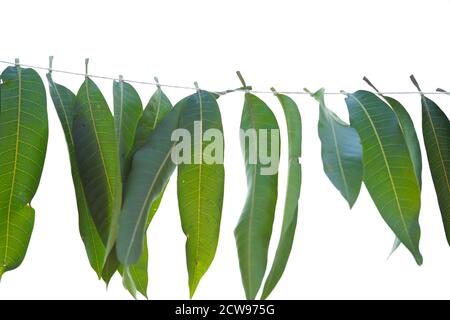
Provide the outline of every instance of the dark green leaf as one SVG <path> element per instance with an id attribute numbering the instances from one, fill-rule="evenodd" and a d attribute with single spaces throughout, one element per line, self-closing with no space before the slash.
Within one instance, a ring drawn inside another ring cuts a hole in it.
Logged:
<path id="1" fill-rule="evenodd" d="M 448 243 L 450 244 L 450 156 L 450 124 L 449 120 L 443 111 L 439 108 L 437 104 L 428 98 L 422 95 L 422 128 L 428 160 L 437 196 Z"/>
<path id="2" fill-rule="evenodd" d="M 420 209 L 420 188 L 415 173 L 414 168 L 407 145 L 398 121 L 397 117 L 391 108 L 385 102 L 375 95 L 366 91 L 358 91 L 345 98 L 349 110 L 351 126 L 357 130 L 360 136 L 363 148 L 364 182 L 381 215 L 400 241 L 405 245 L 415 258 L 418 264 L 422 264 L 423 260 L 419 250 L 420 228 L 418 220 Z"/>
<path id="3" fill-rule="evenodd" d="M 291 251 L 294 239 L 296 229 L 298 212 L 298 204 L 301 186 L 301 166 L 299 162 L 301 155 L 302 131 L 302 126 L 300 113 L 296 104 L 292 99 L 285 95 L 281 94 L 276 94 L 283 108 L 287 124 L 289 149 L 287 190 L 284 208 L 284 215 L 282 225 L 282 229 L 278 246 L 271 270 L 266 280 L 262 296 L 262 299 L 266 299 L 275 287 L 282 276 L 286 267 Z"/>

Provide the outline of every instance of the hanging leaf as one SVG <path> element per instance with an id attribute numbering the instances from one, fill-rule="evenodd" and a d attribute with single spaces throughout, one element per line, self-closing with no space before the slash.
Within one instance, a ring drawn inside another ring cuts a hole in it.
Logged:
<path id="1" fill-rule="evenodd" d="M 136 151 L 143 146 L 150 135 L 157 126 L 162 119 L 169 113 L 172 108 L 172 105 L 170 101 L 161 89 L 159 86 L 150 99 L 138 123 L 134 144 L 134 150 Z"/>
<path id="2" fill-rule="evenodd" d="M 398 119 L 400 127 L 404 136 L 413 164 L 417 180 L 421 189 L 421 181 L 422 163 L 420 147 L 415 128 L 412 120 L 410 116 L 407 111 L 399 101 L 391 97 L 381 94 L 377 88 L 369 81 L 367 77 L 364 77 L 363 80 L 367 82 L 379 95 L 381 95 L 390 106 L 395 113 Z M 401 242 L 398 238 L 396 238 L 393 247 L 391 251 L 391 255 L 400 246 Z"/>
<path id="3" fill-rule="evenodd" d="M 222 210 L 224 187 L 223 146 L 223 132 L 220 111 L 215 97 L 205 91 L 199 91 L 187 99 L 185 107 L 180 116 L 180 127 L 188 131 L 190 142 L 182 141 L 189 147 L 188 151 L 184 150 L 189 156 L 188 163 L 182 163 L 178 166 L 177 189 L 179 207 L 183 231 L 187 237 L 186 250 L 189 279 L 190 296 L 192 297 L 202 277 L 208 269 L 214 258 L 218 242 Z M 216 159 L 207 159 L 205 154 L 214 144 L 218 145 L 211 154 L 215 153 Z M 209 141 L 205 141 L 208 133 L 212 134 Z"/>
<path id="4" fill-rule="evenodd" d="M 129 165 L 128 163 L 131 155 L 137 126 L 138 122 L 142 115 L 142 103 L 136 90 L 129 84 L 120 79 L 119 81 L 114 81 L 113 85 L 114 107 L 114 115 L 116 136 L 119 146 L 119 155 L 122 178 L 125 179 Z"/>
<path id="5" fill-rule="evenodd" d="M 263 163 L 258 156 L 262 152 L 268 155 L 278 155 L 275 161 L 279 161 L 279 136 L 275 142 L 272 137 L 267 143 L 267 148 L 260 148 L 269 138 L 270 134 L 279 129 L 275 116 L 267 105 L 252 93 L 246 93 L 241 122 L 241 134 L 248 132 L 253 132 L 250 139 L 241 138 L 241 144 L 244 155 L 246 169 L 248 190 L 246 202 L 238 224 L 235 230 L 235 235 L 238 252 L 242 280 L 247 299 L 255 299 L 261 285 L 266 270 L 269 244 L 272 232 L 277 196 L 278 175 L 277 173 L 278 163 L 276 163 L 276 173 L 269 174 L 263 169 L 267 169 L 267 164 Z M 266 132 L 266 137 L 260 136 L 262 132 Z M 274 150 L 272 143 L 276 146 Z"/>
<path id="6" fill-rule="evenodd" d="M 422 95 L 422 127 L 426 150 L 434 184 L 445 229 L 448 243 L 450 244 L 450 155 L 450 124 L 449 120 L 443 111 L 431 100 Z"/>
<path id="7" fill-rule="evenodd" d="M 420 228 L 418 220 L 420 209 L 420 189 L 406 142 L 395 114 L 385 102 L 372 93 L 365 91 L 358 91 L 353 94 L 349 94 L 346 100 L 350 115 L 351 126 L 357 130 L 360 136 L 363 148 L 364 182 L 381 215 L 400 241 L 405 245 L 415 258 L 418 265 L 422 264 L 423 260 L 419 250 Z"/>
<path id="8" fill-rule="evenodd" d="M 445 114 L 436 103 L 421 93 L 422 114 L 422 130 L 430 169 L 437 196 L 440 209 L 446 234 L 447 240 L 450 246 L 450 124 L 449 120 Z M 411 79 L 420 92 L 421 90 L 413 75 Z"/>
<path id="9" fill-rule="evenodd" d="M 17 268 L 23 260 L 27 250 L 35 219 L 35 211 L 30 205 L 38 187 L 45 159 L 48 135 L 48 128 L 46 104 L 46 92 L 40 76 L 33 69 L 25 69 L 17 65 L 5 69 L 0 77 L 2 81 L 0 88 L 1 93 L 0 136 L 0 278 L 7 271 Z"/>
<path id="10" fill-rule="evenodd" d="M 262 299 L 267 299 L 270 294 L 281 278 L 286 267 L 291 251 L 294 239 L 296 229 L 298 212 L 298 204 L 301 186 L 301 166 L 299 162 L 301 155 L 302 131 L 301 117 L 297 105 L 292 99 L 285 95 L 274 92 L 276 95 L 283 109 L 287 125 L 289 149 L 288 166 L 288 176 L 286 198 L 284 208 L 284 214 L 281 233 L 273 264 L 270 272 L 266 280 L 262 295 Z"/>
<path id="11" fill-rule="evenodd" d="M 172 133 L 178 126 L 180 112 L 185 106 L 186 98 L 177 104 L 164 118 L 149 137 L 143 147 L 138 150 L 133 157 L 131 169 L 126 182 L 124 199 L 121 216 L 119 224 L 119 233 L 117 241 L 117 251 L 119 259 L 126 267 L 137 262 L 142 254 L 144 245 L 143 244 L 150 209 L 152 205 L 159 197 L 175 168 L 175 164 L 172 161 L 171 156 L 172 150 L 176 143 L 171 140 Z"/>
<path id="12" fill-rule="evenodd" d="M 89 210 L 83 187 L 77 165 L 75 154 L 74 144 L 72 132 L 72 126 L 76 101 L 76 96 L 67 88 L 53 82 L 51 73 L 47 73 L 47 77 L 49 84 L 50 94 L 64 132 L 69 153 L 70 162 L 73 182 L 75 190 L 78 209 L 79 223 L 79 229 L 91 267 L 95 270 L 100 279 L 102 276 L 103 263 L 105 259 L 105 247 L 98 233 Z"/>
<path id="13" fill-rule="evenodd" d="M 319 102 L 320 114 L 318 126 L 318 131 L 321 142 L 323 168 L 326 174 L 335 187 L 339 190 L 350 206 L 352 208 L 359 194 L 362 182 L 363 173 L 362 154 L 362 148 L 358 132 L 343 121 L 334 113 L 326 107 L 324 99 L 324 88 L 313 94 L 314 98 Z"/>
<path id="14" fill-rule="evenodd" d="M 73 137 L 78 167 L 89 210 L 101 238 L 106 247 L 106 256 L 111 250 L 115 241 L 115 219 L 117 219 L 121 201 L 121 185 L 120 168 L 113 116 L 100 90 L 90 78 L 86 78 L 77 94 L 77 102 L 73 125 Z"/>

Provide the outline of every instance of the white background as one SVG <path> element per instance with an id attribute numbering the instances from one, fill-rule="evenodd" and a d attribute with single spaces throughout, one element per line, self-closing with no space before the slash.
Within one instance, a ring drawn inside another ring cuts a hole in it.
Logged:
<path id="1" fill-rule="evenodd" d="M 20 56 L 21 62 L 46 66 L 48 55 L 55 55 L 54 68 L 84 72 L 84 57 L 91 57 L 90 73 L 113 76 L 123 73 L 125 78 L 149 81 L 156 75 L 165 83 L 191 85 L 196 79 L 202 88 L 213 90 L 233 88 L 240 85 L 234 72 L 240 69 L 249 84 L 257 89 L 300 90 L 306 86 L 313 91 L 323 86 L 330 91 L 368 89 L 361 79 L 365 74 L 382 90 L 415 90 L 407 77 L 413 72 L 426 91 L 433 91 L 440 86 L 450 90 L 449 47 L 448 39 L 450 4 L 449 0 L 377 0 L 245 1 L 241 0 L 213 1 L 111 1 L 15 1 L 1 2 L 0 59 L 11 61 Z M 422 208 L 420 220 L 422 231 L 421 248 L 425 261 L 419 268 L 405 248 L 401 248 L 387 261 L 394 237 L 380 216 L 364 187 L 352 211 L 327 179 L 322 169 L 317 131 L 318 104 L 307 96 L 295 96 L 303 116 L 303 180 L 297 236 L 287 271 L 270 298 L 277 299 L 354 298 L 450 298 L 450 250 L 446 241 L 424 149 Z M 90 268 L 78 231 L 76 206 L 64 136 L 51 100 L 48 104 L 50 132 L 47 158 L 39 190 L 32 203 L 36 211 L 36 223 L 25 261 L 18 269 L 5 274 L 0 285 L 0 299 L 21 298 L 46 298 L 130 299 L 117 275 L 107 291 Z M 226 185 L 220 241 L 215 261 L 199 285 L 195 299 L 244 299 L 233 233 L 245 199 L 246 179 L 239 144 L 239 124 L 243 101 L 241 92 L 220 98 L 226 141 Z M 185 238 L 181 230 L 176 199 L 175 174 L 149 231 L 150 268 L 149 299 L 187 299 L 188 293 L 184 248 Z M 284 200 L 287 145 L 284 116 L 276 99 L 269 94 L 261 96 L 276 113 L 283 135 L 279 198 L 271 252 L 271 258 L 278 238 Z M 419 96 L 400 96 L 413 118 L 422 144 L 420 101 Z M 344 118 L 348 118 L 343 96 L 327 96 L 328 106 Z M 54 79 L 76 91 L 82 81 L 81 77 L 54 74 Z M 110 81 L 96 80 L 108 100 L 112 105 L 112 85 Z M 192 92 L 184 90 L 166 90 L 173 103 Z M 154 90 L 152 86 L 136 86 L 145 104 Z M 449 115 L 450 96 L 432 96 Z"/>

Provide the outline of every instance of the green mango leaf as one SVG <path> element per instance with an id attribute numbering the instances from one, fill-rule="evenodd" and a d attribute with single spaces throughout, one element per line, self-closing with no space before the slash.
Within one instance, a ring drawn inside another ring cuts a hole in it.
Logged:
<path id="1" fill-rule="evenodd" d="M 131 169 L 126 182 L 122 212 L 119 222 L 119 232 L 117 242 L 117 251 L 120 262 L 126 267 L 137 262 L 142 255 L 144 244 L 144 238 L 150 209 L 152 205 L 159 197 L 175 168 L 175 165 L 171 158 L 172 149 L 174 148 L 176 143 L 171 140 L 171 136 L 173 131 L 178 128 L 180 111 L 184 108 L 186 98 L 177 104 L 164 118 L 149 137 L 143 147 L 138 150 L 133 157 Z"/>
<path id="2" fill-rule="evenodd" d="M 117 141 L 116 142 L 114 120 L 106 101 L 99 89 L 91 79 L 87 77 L 77 93 L 77 102 L 73 124 L 73 136 L 76 159 L 89 210 L 101 238 L 106 248 L 106 257 L 114 245 L 116 235 L 116 220 L 120 212 L 121 196 L 121 180 Z"/>
<path id="3" fill-rule="evenodd" d="M 134 150 L 136 151 L 144 145 L 150 135 L 164 117 L 169 113 L 172 108 L 172 104 L 168 98 L 161 89 L 159 86 L 150 99 L 138 123 L 138 124 L 134 141 Z"/>
<path id="4" fill-rule="evenodd" d="M 410 76 L 413 83 L 421 93 L 422 115 L 422 129 L 428 161 L 442 217 L 448 243 L 450 246 L 450 123 L 448 118 L 435 102 L 425 96 L 422 92 L 414 76 Z"/>
<path id="5" fill-rule="evenodd" d="M 260 146 L 261 140 L 267 140 L 260 137 L 260 132 L 267 132 L 267 139 L 273 130 L 279 130 L 278 124 L 274 115 L 268 106 L 256 96 L 246 92 L 240 127 L 241 133 L 249 130 L 256 130 L 255 135 L 252 139 L 245 139 L 241 137 L 241 144 L 244 156 L 246 169 L 248 190 L 247 197 L 240 219 L 234 233 L 237 246 L 242 280 L 247 299 L 255 299 L 261 285 L 267 267 L 268 251 L 273 225 L 277 196 L 278 174 L 267 174 L 263 169 L 268 166 L 262 162 L 258 155 L 267 151 L 267 156 L 275 152 L 279 155 L 279 150 L 272 150 L 272 138 L 267 144 L 267 150 L 262 150 Z"/>
<path id="6" fill-rule="evenodd" d="M 223 131 L 220 111 L 215 97 L 205 91 L 200 91 L 186 99 L 186 105 L 180 116 L 180 128 L 186 129 L 189 133 L 190 141 L 183 141 L 191 149 L 182 151 L 188 153 L 190 163 L 179 163 L 178 170 L 177 185 L 178 201 L 183 231 L 187 237 L 186 250 L 189 279 L 190 296 L 192 297 L 202 277 L 207 271 L 213 260 L 217 249 L 220 227 L 223 200 L 224 186 L 223 145 Z M 215 150 L 216 159 L 206 159 L 205 154 L 213 143 L 217 143 L 219 138 L 222 142 Z M 214 141 L 205 141 L 208 132 L 213 132 L 221 137 L 214 135 Z"/>
<path id="7" fill-rule="evenodd" d="M 79 220 L 79 231 L 91 266 L 100 278 L 102 277 L 103 262 L 105 259 L 105 247 L 98 233 L 89 210 L 78 168 L 76 160 L 72 130 L 73 119 L 75 114 L 76 98 L 75 94 L 65 87 L 54 82 L 50 72 L 47 75 L 49 85 L 50 93 L 62 127 L 64 132 L 69 153 L 70 162 L 77 203 Z"/>
<path id="8" fill-rule="evenodd" d="M 360 138 L 357 131 L 339 118 L 336 114 L 326 107 L 324 99 L 324 88 L 312 94 L 319 103 L 320 113 L 318 127 L 318 131 L 321 142 L 323 168 L 329 179 L 347 201 L 351 209 L 352 208 L 359 194 L 363 178 L 362 149 Z"/>
<path id="9" fill-rule="evenodd" d="M 379 95 L 383 97 L 390 106 L 395 113 L 398 119 L 400 127 L 403 133 L 411 158 L 419 185 L 420 189 L 422 184 L 421 178 L 422 166 L 422 159 L 419 141 L 416 132 L 412 119 L 407 111 L 399 101 L 391 97 L 381 94 L 377 88 L 365 77 L 362 79 L 367 82 Z M 391 256 L 401 244 L 400 240 L 396 238 L 393 245 L 390 255 Z"/>
<path id="10" fill-rule="evenodd" d="M 135 138 L 136 130 L 139 121 L 142 115 L 143 111 L 142 103 L 137 92 L 129 83 L 120 80 L 113 82 L 114 114 L 116 136 L 119 146 L 119 156 L 122 179 L 125 179 L 129 167 L 129 163 Z"/>
<path id="11" fill-rule="evenodd" d="M 22 263 L 27 250 L 34 224 L 35 213 L 30 204 L 38 188 L 46 154 L 48 134 L 48 128 L 45 87 L 38 73 L 31 69 L 27 69 L 17 66 L 5 68 L 0 77 L 2 81 L 0 88 L 1 93 L 0 134 L 0 278 L 5 272 L 16 268 Z"/>
<path id="12" fill-rule="evenodd" d="M 422 128 L 429 165 L 433 180 L 446 233 L 448 243 L 450 244 L 450 155 L 450 124 L 449 120 L 443 111 L 433 101 L 422 95 Z"/>
<path id="13" fill-rule="evenodd" d="M 349 94 L 346 100 L 350 115 L 351 126 L 358 131 L 363 146 L 364 182 L 381 215 L 397 237 L 408 249 L 413 255 L 419 265 L 423 262 L 419 249 L 420 233 L 420 228 L 418 220 L 420 209 L 420 189 L 408 148 L 396 115 L 386 103 L 374 94 L 366 91 L 358 91 L 353 94 Z"/>
<path id="14" fill-rule="evenodd" d="M 283 274 L 287 264 L 291 251 L 294 239 L 297 224 L 298 210 L 298 203 L 300 195 L 301 183 L 301 166 L 299 162 L 301 155 L 302 131 L 302 126 L 300 113 L 296 104 L 293 100 L 286 95 L 275 93 L 283 109 L 287 125 L 289 149 L 288 166 L 288 176 L 286 197 L 284 207 L 284 213 L 282 225 L 282 229 L 277 249 L 271 270 L 266 280 L 261 298 L 266 300 L 276 286 Z"/>

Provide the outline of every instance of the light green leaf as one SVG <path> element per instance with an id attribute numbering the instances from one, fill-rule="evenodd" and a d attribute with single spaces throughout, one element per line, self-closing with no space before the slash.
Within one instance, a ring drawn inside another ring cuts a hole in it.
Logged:
<path id="1" fill-rule="evenodd" d="M 318 127 L 318 131 L 321 142 L 321 148 L 323 167 L 326 174 L 335 187 L 339 190 L 348 203 L 351 209 L 354 204 L 359 194 L 362 182 L 363 173 L 362 154 L 362 148 L 359 136 L 356 130 L 340 119 L 336 114 L 326 107 L 324 99 L 324 90 L 322 89 L 313 95 L 319 103 L 320 113 Z"/>
<path id="2" fill-rule="evenodd" d="M 126 183 L 124 201 L 119 226 L 119 233 L 117 241 L 117 252 L 120 261 L 126 266 L 136 263 L 142 255 L 144 239 L 150 209 L 152 205 L 162 192 L 175 168 L 175 164 L 172 161 L 171 156 L 172 150 L 176 143 L 171 140 L 172 133 L 178 126 L 180 112 L 183 108 L 186 100 L 182 100 L 168 113 L 148 138 L 144 146 L 137 151 L 133 157 L 132 164 Z"/>
<path id="3" fill-rule="evenodd" d="M 122 178 L 125 178 L 129 167 L 129 163 L 135 138 L 136 130 L 138 122 L 142 115 L 143 111 L 142 103 L 137 92 L 130 84 L 122 80 L 118 81 L 114 81 L 113 85 L 114 107 L 114 115 L 116 136 L 119 146 L 119 155 Z"/>
<path id="4" fill-rule="evenodd" d="M 200 91 L 187 99 L 186 106 L 180 115 L 180 128 L 186 129 L 189 133 L 191 138 L 189 142 L 191 163 L 183 163 L 178 166 L 177 189 L 179 207 L 183 231 L 187 237 L 186 250 L 189 279 L 190 296 L 192 297 L 202 277 L 207 271 L 215 256 L 219 236 L 224 190 L 224 172 L 223 161 L 211 163 L 204 159 L 204 151 L 209 144 L 218 142 L 216 137 L 214 141 L 210 142 L 204 140 L 204 134 L 208 131 L 214 130 L 221 135 L 220 139 L 224 139 L 220 111 L 215 97 L 205 91 Z M 223 142 L 215 152 L 223 159 Z"/>
<path id="5" fill-rule="evenodd" d="M 64 132 L 69 153 L 73 182 L 75 190 L 78 209 L 79 223 L 79 231 L 85 247 L 91 267 L 95 270 L 100 279 L 102 275 L 103 262 L 105 258 L 105 247 L 97 231 L 88 207 L 76 160 L 74 146 L 72 131 L 73 118 L 75 113 L 76 97 L 70 90 L 65 87 L 55 83 L 52 79 L 51 72 L 47 76 L 49 84 L 50 94 Z"/>
<path id="6" fill-rule="evenodd" d="M 357 130 L 361 139 L 363 148 L 364 182 L 381 215 L 399 240 L 405 245 L 415 258 L 418 265 L 422 264 L 423 260 L 419 250 L 420 228 L 418 220 L 420 209 L 420 189 L 406 142 L 401 129 L 396 115 L 386 103 L 374 94 L 366 91 L 358 91 L 345 98 L 349 110 L 351 126 Z"/>
<path id="7" fill-rule="evenodd" d="M 288 166 L 288 175 L 287 188 L 281 234 L 273 264 L 270 272 L 266 280 L 263 291 L 262 298 L 266 300 L 281 278 L 286 267 L 291 251 L 294 239 L 296 229 L 298 212 L 298 203 L 300 195 L 301 183 L 301 166 L 299 162 L 301 155 L 302 131 L 302 126 L 300 113 L 296 104 L 292 99 L 285 95 L 275 93 L 280 102 L 283 109 L 287 125 L 289 149 Z"/>
<path id="8" fill-rule="evenodd" d="M 5 69 L 1 75 L 2 83 L 0 87 L 1 94 L 0 133 L 0 277 L 7 271 L 17 268 L 24 259 L 28 246 L 34 223 L 35 213 L 30 203 L 34 196 L 39 184 L 45 158 L 48 134 L 48 128 L 46 104 L 46 92 L 40 76 L 33 69 L 24 69 L 17 65 Z"/>
<path id="9" fill-rule="evenodd" d="M 108 255 L 115 242 L 116 225 L 115 221 L 119 213 L 121 200 L 121 181 L 117 142 L 115 134 L 114 120 L 106 101 L 99 89 L 91 79 L 87 77 L 77 93 L 77 102 L 73 125 L 73 137 L 78 167 L 89 210 L 103 243 L 107 246 L 105 255 Z"/>
<path id="10" fill-rule="evenodd" d="M 278 174 L 263 174 L 262 169 L 266 167 L 258 156 L 262 152 L 267 152 L 267 156 L 275 152 L 279 155 L 279 150 L 272 150 L 272 138 L 267 144 L 267 150 L 261 150 L 259 145 L 262 140 L 259 136 L 260 130 L 267 130 L 267 137 L 271 136 L 272 130 L 279 130 L 278 124 L 274 115 L 270 109 L 261 99 L 250 93 L 246 93 L 240 126 L 242 131 L 256 130 L 255 135 L 250 139 L 241 139 L 241 144 L 244 156 L 246 169 L 248 190 L 247 197 L 239 222 L 235 230 L 235 234 L 242 280 L 247 299 L 255 299 L 261 285 L 267 265 L 268 251 L 273 225 L 277 196 Z M 275 167 L 278 168 L 278 162 Z"/>

